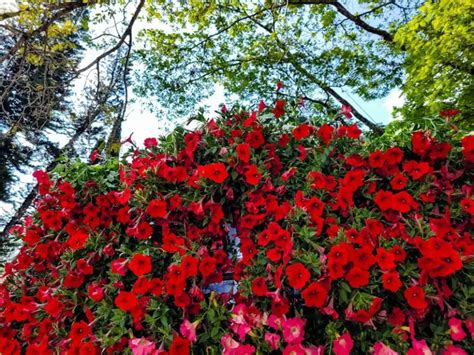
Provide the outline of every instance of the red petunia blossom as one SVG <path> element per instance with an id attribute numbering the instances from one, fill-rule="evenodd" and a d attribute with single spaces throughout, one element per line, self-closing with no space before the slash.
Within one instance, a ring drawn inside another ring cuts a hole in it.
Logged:
<path id="1" fill-rule="evenodd" d="M 251 153 L 250 149 L 250 145 L 246 143 L 241 143 L 236 146 L 236 150 L 239 160 L 245 163 L 247 163 L 250 161 Z"/>
<path id="2" fill-rule="evenodd" d="M 173 340 L 170 346 L 169 353 L 169 355 L 189 355 L 190 353 L 190 341 L 177 335 L 173 335 Z"/>
<path id="3" fill-rule="evenodd" d="M 144 141 L 144 145 L 146 148 L 150 148 L 158 146 L 158 140 L 155 138 L 146 138 Z"/>
<path id="4" fill-rule="evenodd" d="M 394 194 L 392 192 L 383 190 L 379 190 L 375 196 L 374 201 L 380 209 L 380 210 L 385 211 L 393 207 L 393 198 Z"/>
<path id="5" fill-rule="evenodd" d="M 402 173 L 398 173 L 400 174 L 395 175 L 390 182 L 390 186 L 395 190 L 403 190 L 406 186 L 408 180 L 407 179 Z"/>
<path id="6" fill-rule="evenodd" d="M 259 171 L 257 166 L 255 165 L 251 165 L 246 168 L 245 177 L 247 183 L 251 185 L 258 185 L 260 181 L 262 176 Z"/>
<path id="7" fill-rule="evenodd" d="M 86 233 L 81 231 L 75 231 L 70 237 L 67 241 L 67 245 L 73 250 L 77 250 L 82 249 L 84 248 L 90 236 Z"/>
<path id="8" fill-rule="evenodd" d="M 332 139 L 334 135 L 334 128 L 331 126 L 327 124 L 323 124 L 318 130 L 317 134 L 319 138 L 320 138 L 324 145 L 328 145 Z"/>
<path id="9" fill-rule="evenodd" d="M 288 282 L 290 286 L 296 289 L 302 289 L 306 284 L 309 280 L 310 274 L 306 267 L 300 262 L 297 262 L 290 265 L 286 268 L 286 274 L 288 278 Z"/>
<path id="10" fill-rule="evenodd" d="M 382 275 L 382 281 L 384 289 L 388 290 L 395 293 L 396 292 L 401 288 L 402 284 L 400 280 L 399 273 L 395 271 L 391 271 Z"/>
<path id="11" fill-rule="evenodd" d="M 431 141 L 432 141 L 431 137 L 427 134 L 423 132 L 417 131 L 412 134 L 411 143 L 412 147 L 412 151 L 420 156 L 424 156 L 428 152 L 431 145 Z"/>
<path id="12" fill-rule="evenodd" d="M 341 112 L 343 113 L 345 117 L 349 119 L 352 118 L 351 107 L 351 106 L 343 104 L 342 104 L 341 108 Z"/>
<path id="13" fill-rule="evenodd" d="M 159 199 L 153 199 L 155 200 L 151 200 L 146 209 L 147 214 L 152 217 L 155 218 L 162 218 L 166 217 L 168 212 L 167 209 L 167 203 L 165 200 Z"/>
<path id="14" fill-rule="evenodd" d="M 444 117 L 445 118 L 451 118 L 459 114 L 460 114 L 460 112 L 459 110 L 454 108 L 449 108 L 451 109 L 446 109 L 442 110 L 439 112 L 440 116 Z"/>
<path id="15" fill-rule="evenodd" d="M 248 133 L 245 139 L 245 142 L 251 146 L 252 148 L 257 149 L 262 146 L 265 142 L 262 132 L 259 130 L 255 130 Z"/>
<path id="16" fill-rule="evenodd" d="M 199 270 L 201 274 L 205 277 L 207 277 L 214 273 L 216 270 L 216 259 L 212 257 L 208 256 L 207 256 L 203 258 L 202 259 L 199 265 Z"/>
<path id="17" fill-rule="evenodd" d="M 202 165 L 198 166 L 198 174 L 200 177 L 209 179 L 215 182 L 216 183 L 221 184 L 226 180 L 229 175 L 224 164 L 222 163 L 210 163 L 212 164 Z"/>
<path id="18" fill-rule="evenodd" d="M 81 322 L 74 322 L 71 327 L 71 329 L 69 333 L 69 336 L 73 342 L 79 342 L 83 339 L 93 334 L 92 333 L 90 326 L 84 321 L 79 321 Z"/>
<path id="19" fill-rule="evenodd" d="M 357 288 L 362 287 L 368 285 L 370 276 L 370 274 L 368 271 L 361 269 L 357 267 L 353 267 L 345 276 L 345 278 L 349 284 L 352 288 Z"/>
<path id="20" fill-rule="evenodd" d="M 116 297 L 114 302 L 117 307 L 123 311 L 128 312 L 138 307 L 139 303 L 137 298 L 135 294 L 131 292 L 121 291 L 120 291 L 118 295 Z"/>
<path id="21" fill-rule="evenodd" d="M 308 137 L 310 135 L 312 128 L 309 124 L 300 124 L 300 125 L 294 128 L 293 131 L 293 135 L 296 140 L 301 140 Z"/>
<path id="22" fill-rule="evenodd" d="M 284 100 L 279 99 L 277 100 L 276 101 L 275 106 L 272 112 L 277 119 L 281 117 L 285 113 L 284 108 L 284 107 L 286 103 Z"/>
<path id="23" fill-rule="evenodd" d="M 265 278 L 263 277 L 258 277 L 253 280 L 251 285 L 252 293 L 257 296 L 266 296 L 268 292 L 268 289 L 265 282 Z"/>
<path id="24" fill-rule="evenodd" d="M 418 205 L 413 198 L 409 193 L 405 191 L 401 191 L 394 195 L 393 194 L 392 203 L 392 209 L 393 209 L 401 213 L 407 213 L 411 211 L 411 209 L 418 209 Z"/>
<path id="25" fill-rule="evenodd" d="M 377 248 L 377 263 L 381 269 L 385 271 L 392 270 L 396 268 L 395 257 L 393 254 L 381 247 Z"/>
<path id="26" fill-rule="evenodd" d="M 414 180 L 417 181 L 422 179 L 426 174 L 430 174 L 432 171 L 432 169 L 428 162 L 418 162 L 411 160 L 403 163 L 403 168 L 406 173 Z"/>
<path id="27" fill-rule="evenodd" d="M 385 159 L 386 163 L 390 165 L 397 164 L 401 162 L 403 158 L 403 152 L 400 148 L 396 147 L 392 147 L 392 148 L 387 149 L 384 154 Z"/>
<path id="28" fill-rule="evenodd" d="M 141 254 L 135 254 L 130 261 L 128 265 L 129 269 L 138 277 L 150 273 L 152 269 L 152 257 Z"/>
<path id="29" fill-rule="evenodd" d="M 425 294 L 423 288 L 415 286 L 414 286 L 407 288 L 404 292 L 404 296 L 408 303 L 412 308 L 419 309 L 425 309 L 428 305 L 428 304 L 425 298 Z"/>
<path id="30" fill-rule="evenodd" d="M 187 255 L 182 260 L 180 265 L 186 277 L 192 277 L 196 276 L 198 272 L 198 268 L 199 260 L 193 256 L 189 255 Z"/>
<path id="31" fill-rule="evenodd" d="M 307 307 L 315 307 L 320 308 L 324 306 L 328 295 L 328 287 L 324 285 L 320 282 L 313 282 L 308 285 L 302 292 L 301 294 L 304 300 Z"/>
<path id="32" fill-rule="evenodd" d="M 468 135 L 470 136 L 466 136 L 461 139 L 462 151 L 464 158 L 467 162 L 474 163 L 474 135 Z"/>
<path id="33" fill-rule="evenodd" d="M 474 199 L 472 198 L 463 198 L 460 203 L 463 210 L 472 215 L 474 215 Z"/>
<path id="34" fill-rule="evenodd" d="M 354 123 L 354 124 L 348 126 L 346 130 L 346 134 L 348 138 L 354 139 L 358 139 L 361 136 L 362 132 L 357 125 L 357 124 Z"/>
<path id="35" fill-rule="evenodd" d="M 439 142 L 441 143 L 436 143 L 431 145 L 429 153 L 429 156 L 431 160 L 437 160 L 446 159 L 451 150 L 451 146 L 449 143 L 443 142 Z"/>
<path id="36" fill-rule="evenodd" d="M 369 155 L 369 164 L 371 168 L 381 168 L 384 166 L 385 160 L 384 154 L 382 151 L 378 150 L 376 150 Z"/>

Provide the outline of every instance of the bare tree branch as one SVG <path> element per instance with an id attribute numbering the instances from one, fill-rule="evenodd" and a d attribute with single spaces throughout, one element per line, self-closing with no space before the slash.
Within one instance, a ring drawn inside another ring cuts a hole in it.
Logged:
<path id="1" fill-rule="evenodd" d="M 320 4 L 325 5 L 330 5 L 336 8 L 337 11 L 355 24 L 368 32 L 375 34 L 381 37 L 388 42 L 393 42 L 393 37 L 390 33 L 385 30 L 378 28 L 374 27 L 361 19 L 361 16 L 357 16 L 353 14 L 339 2 L 334 0 L 288 0 L 288 5 L 316 5 Z"/>
<path id="2" fill-rule="evenodd" d="M 100 55 L 90 63 L 84 67 L 76 71 L 76 74 L 79 74 L 93 67 L 97 63 L 106 57 L 119 49 L 124 43 L 126 39 L 130 34 L 133 26 L 143 6 L 144 6 L 145 0 L 140 0 L 137 8 L 134 14 L 131 19 L 127 28 L 116 45 Z"/>

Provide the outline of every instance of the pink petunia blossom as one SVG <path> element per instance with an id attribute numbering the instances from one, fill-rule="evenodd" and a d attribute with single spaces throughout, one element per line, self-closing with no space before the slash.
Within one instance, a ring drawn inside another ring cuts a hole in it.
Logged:
<path id="1" fill-rule="evenodd" d="M 295 344 L 303 342 L 305 320 L 294 317 L 296 318 L 291 318 L 284 321 L 282 330 L 285 341 L 290 344 Z"/>
<path id="2" fill-rule="evenodd" d="M 462 325 L 462 321 L 459 319 L 454 317 L 450 319 L 449 318 L 448 324 L 450 328 L 450 331 L 451 339 L 456 341 L 460 341 L 464 339 L 467 335 L 465 331 L 463 330 Z"/>
<path id="3" fill-rule="evenodd" d="M 264 339 L 267 343 L 273 350 L 277 350 L 279 347 L 278 343 L 279 343 L 281 337 L 280 336 L 280 335 L 274 333 L 266 332 L 264 336 Z"/>
<path id="4" fill-rule="evenodd" d="M 197 339 L 196 334 L 196 330 L 198 323 L 192 323 L 187 319 L 185 319 L 180 326 L 180 331 L 183 337 L 192 342 L 195 342 Z"/>
<path id="5" fill-rule="evenodd" d="M 390 347 L 379 341 L 380 342 L 375 343 L 373 347 L 374 349 L 374 355 L 398 355 L 398 352 L 395 351 L 390 348 Z"/>
<path id="6" fill-rule="evenodd" d="M 353 341 L 350 334 L 346 331 L 342 336 L 340 336 L 334 340 L 333 345 L 333 350 L 335 355 L 349 355 L 353 346 Z"/>
<path id="7" fill-rule="evenodd" d="M 146 338 L 142 337 L 143 338 L 138 338 L 130 339 L 129 342 L 129 346 L 132 351 L 133 355 L 148 355 L 152 354 L 156 347 L 156 343 L 147 340 Z"/>

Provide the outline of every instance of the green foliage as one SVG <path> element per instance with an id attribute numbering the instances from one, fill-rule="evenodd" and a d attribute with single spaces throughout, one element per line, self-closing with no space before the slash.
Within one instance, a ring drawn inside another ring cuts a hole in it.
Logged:
<path id="1" fill-rule="evenodd" d="M 402 73 L 400 68 L 403 58 L 399 53 L 394 53 L 379 35 L 368 32 L 327 4 L 309 5 L 293 5 L 283 1 L 195 1 L 188 3 L 165 0 L 149 4 L 148 11 L 150 20 L 158 20 L 167 25 L 144 30 L 141 35 L 148 45 L 135 54 L 145 66 L 144 72 L 137 75 L 136 92 L 142 96 L 155 96 L 157 101 L 155 105 L 168 108 L 171 117 L 187 114 L 206 97 L 213 93 L 215 82 L 223 85 L 228 95 L 237 94 L 246 102 L 257 102 L 259 98 L 274 99 L 276 81 L 282 80 L 284 96 L 314 98 L 319 102 L 306 101 L 306 105 L 318 112 L 328 112 L 335 103 L 334 98 L 327 88 L 346 88 L 366 99 L 372 99 L 383 96 L 391 89 L 401 84 Z M 384 27 L 383 31 L 399 27 L 405 20 L 398 7 L 379 1 L 363 1 L 358 6 L 360 19 L 375 26 Z M 408 13 L 417 6 L 418 0 L 404 4 Z M 146 75 L 147 80 L 138 80 L 142 75 Z"/>
<path id="2" fill-rule="evenodd" d="M 474 66 L 474 33 L 472 26 L 474 19 L 474 3 L 469 0 L 441 0 L 439 1 L 428 1 L 419 9 L 419 13 L 409 22 L 398 30 L 395 36 L 396 43 L 405 50 L 407 54 L 405 65 L 407 76 L 403 89 L 407 98 L 407 102 L 403 110 L 407 117 L 416 117 L 428 113 L 434 114 L 445 108 L 457 108 L 463 113 L 455 122 L 465 129 L 471 131 L 474 127 L 474 104 L 472 99 L 474 95 Z"/>

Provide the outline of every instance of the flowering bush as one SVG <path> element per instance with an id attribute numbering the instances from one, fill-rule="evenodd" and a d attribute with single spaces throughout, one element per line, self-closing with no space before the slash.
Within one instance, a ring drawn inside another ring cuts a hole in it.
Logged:
<path id="1" fill-rule="evenodd" d="M 11 231 L 25 242 L 15 260 L 6 265 L 0 292 L 0 354 L 45 354 L 52 353 L 83 354 L 116 353 L 155 354 L 219 353 L 230 354 L 276 353 L 293 354 L 435 354 L 473 354 L 472 340 L 474 329 L 472 272 L 474 209 L 472 169 L 474 162 L 474 135 L 455 141 L 442 141 L 421 130 L 413 133 L 410 146 L 379 148 L 365 141 L 357 125 L 300 123 L 280 99 L 272 109 L 260 104 L 258 112 L 226 112 L 192 132 L 179 129 L 163 139 L 147 139 L 143 150 L 134 149 L 118 169 L 114 161 L 102 165 L 72 164 L 54 178 L 41 171 L 36 172 L 40 195 L 35 214 Z M 228 293 L 212 291 L 224 280 L 236 281 Z M 228 236 L 235 227 L 238 238 Z"/>

